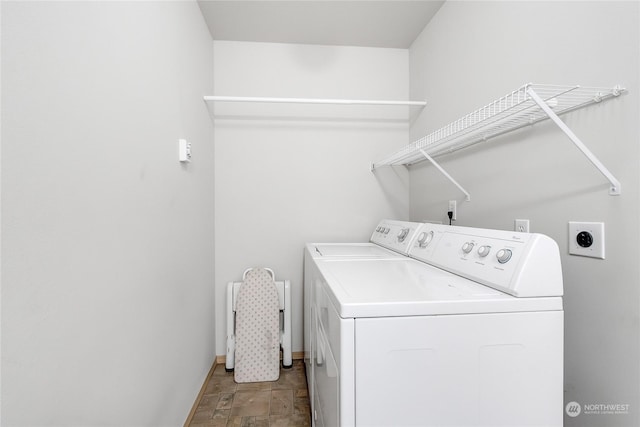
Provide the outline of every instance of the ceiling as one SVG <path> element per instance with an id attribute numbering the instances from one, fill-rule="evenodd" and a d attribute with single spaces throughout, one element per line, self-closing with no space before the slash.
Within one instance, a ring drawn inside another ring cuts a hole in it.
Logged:
<path id="1" fill-rule="evenodd" d="M 244 1 L 197 0 L 214 41 L 221 40 L 354 46 L 392 48 L 408 48 L 439 9 L 445 1 L 427 0 L 354 0 L 350 1 L 318 0 L 275 1 L 271 0 Z"/>

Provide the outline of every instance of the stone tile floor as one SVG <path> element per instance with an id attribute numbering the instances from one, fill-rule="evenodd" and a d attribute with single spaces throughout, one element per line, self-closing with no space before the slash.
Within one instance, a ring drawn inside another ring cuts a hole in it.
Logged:
<path id="1" fill-rule="evenodd" d="M 302 360 L 294 360 L 292 369 L 280 369 L 280 377 L 277 381 L 269 382 L 236 384 L 232 373 L 226 373 L 224 365 L 217 365 L 206 386 L 205 391 L 188 427 L 221 426 L 232 426 L 243 427 L 247 426 L 264 427 L 297 426 L 302 427 L 311 425 L 309 399 L 304 364 Z"/>

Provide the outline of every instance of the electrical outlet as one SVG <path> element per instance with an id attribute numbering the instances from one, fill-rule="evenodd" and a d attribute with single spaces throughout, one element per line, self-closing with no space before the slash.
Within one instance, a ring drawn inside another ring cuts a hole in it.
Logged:
<path id="1" fill-rule="evenodd" d="M 451 219 L 455 221 L 457 218 L 457 201 L 455 200 L 449 200 L 448 205 L 448 212 L 452 212 L 453 214 Z"/>
<path id="2" fill-rule="evenodd" d="M 523 232 L 528 233 L 529 231 L 529 220 L 527 219 L 515 219 L 514 222 L 514 231 L 519 232 Z"/>
<path id="3" fill-rule="evenodd" d="M 569 222 L 569 254 L 594 258 L 605 259 L 605 234 L 604 223 L 600 222 Z"/>

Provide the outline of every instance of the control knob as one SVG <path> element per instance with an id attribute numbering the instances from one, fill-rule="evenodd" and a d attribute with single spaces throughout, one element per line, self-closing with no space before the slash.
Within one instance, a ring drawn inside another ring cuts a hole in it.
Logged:
<path id="1" fill-rule="evenodd" d="M 491 246 L 485 245 L 483 246 L 481 246 L 478 250 L 478 254 L 480 257 L 484 257 L 488 255 L 490 252 Z"/>
<path id="2" fill-rule="evenodd" d="M 512 255 L 512 251 L 508 249 L 502 249 L 497 252 L 496 257 L 499 263 L 503 264 L 507 262 L 511 259 Z"/>
<path id="3" fill-rule="evenodd" d="M 419 247 L 422 248 L 426 247 L 432 240 L 435 232 L 431 231 L 429 232 L 423 232 L 420 234 L 418 239 Z"/>
<path id="4" fill-rule="evenodd" d="M 397 238 L 399 242 L 403 242 L 406 238 L 409 233 L 410 229 L 408 228 L 404 228 L 398 233 Z"/>
<path id="5" fill-rule="evenodd" d="M 466 242 L 462 247 L 462 251 L 466 254 L 467 254 L 471 252 L 475 244 L 472 242 Z"/>

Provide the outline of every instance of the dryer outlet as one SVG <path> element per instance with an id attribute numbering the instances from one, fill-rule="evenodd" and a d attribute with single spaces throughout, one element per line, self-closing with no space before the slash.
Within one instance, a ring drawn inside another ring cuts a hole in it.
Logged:
<path id="1" fill-rule="evenodd" d="M 604 223 L 600 222 L 569 222 L 569 254 L 574 255 L 596 258 L 601 259 L 605 259 L 605 234 Z"/>

